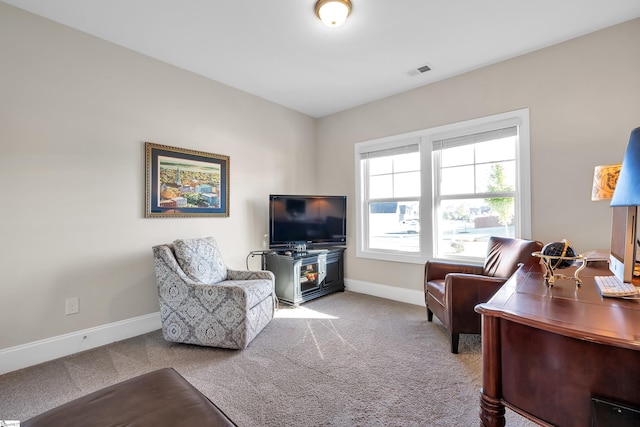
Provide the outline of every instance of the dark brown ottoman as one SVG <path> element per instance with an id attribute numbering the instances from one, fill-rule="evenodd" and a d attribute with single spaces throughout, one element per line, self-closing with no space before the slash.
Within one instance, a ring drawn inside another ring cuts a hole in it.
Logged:
<path id="1" fill-rule="evenodd" d="M 201 393 L 172 368 L 164 368 L 136 377 L 89 394 L 50 410 L 20 424 L 24 427 L 104 427 L 114 426 L 157 427 L 164 426 L 171 427 L 236 426 L 231 420 L 205 396 Z"/>

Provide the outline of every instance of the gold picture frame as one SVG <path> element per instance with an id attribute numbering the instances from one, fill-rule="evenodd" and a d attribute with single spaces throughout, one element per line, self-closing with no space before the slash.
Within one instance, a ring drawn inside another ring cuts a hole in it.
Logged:
<path id="1" fill-rule="evenodd" d="M 145 218 L 170 217 L 229 217 L 229 172 L 230 160 L 228 156 L 145 142 L 145 194 L 146 198 L 145 211 Z"/>

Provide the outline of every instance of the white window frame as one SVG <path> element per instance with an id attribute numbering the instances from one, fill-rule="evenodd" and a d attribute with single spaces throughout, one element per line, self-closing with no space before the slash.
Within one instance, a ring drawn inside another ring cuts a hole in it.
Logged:
<path id="1" fill-rule="evenodd" d="M 358 143 L 354 145 L 355 175 L 355 203 L 356 257 L 410 263 L 423 263 L 428 259 L 434 259 L 435 249 L 434 197 L 433 190 L 435 177 L 432 156 L 433 141 L 461 136 L 514 125 L 518 126 L 518 143 L 516 147 L 516 189 L 517 193 L 515 211 L 519 219 L 515 237 L 531 238 L 531 200 L 529 108 L 522 109 L 422 130 Z M 420 252 L 404 252 L 372 249 L 368 247 L 368 211 L 364 204 L 363 183 L 365 179 L 365 172 L 361 166 L 361 157 L 363 153 L 400 147 L 419 142 L 421 163 L 420 232 Z M 465 257 L 465 261 L 481 263 L 481 259 Z M 453 256 L 445 259 L 461 259 Z"/>
<path id="2" fill-rule="evenodd" d="M 369 230 L 369 218 L 366 214 L 368 211 L 367 197 L 365 196 L 367 189 L 364 177 L 366 176 L 367 170 L 361 167 L 361 158 L 364 153 L 374 152 L 386 150 L 391 151 L 403 147 L 412 146 L 418 144 L 421 151 L 424 145 L 421 137 L 410 134 L 406 134 L 399 137 L 384 138 L 379 140 L 356 144 L 356 220 L 356 256 L 360 257 L 403 262 L 419 262 L 424 258 L 424 254 L 420 252 L 407 252 L 388 250 L 369 248 L 368 233 L 363 230 Z M 420 152 L 421 162 L 421 170 L 424 159 L 422 152 Z M 420 198 L 420 208 L 422 211 L 422 201 L 423 195 Z M 421 179 L 424 183 L 423 174 L 425 173 L 421 171 Z M 399 198 L 406 199 L 408 197 L 401 197 Z M 420 245 L 422 252 L 422 241 Z M 410 196 L 408 199 L 414 199 Z"/>

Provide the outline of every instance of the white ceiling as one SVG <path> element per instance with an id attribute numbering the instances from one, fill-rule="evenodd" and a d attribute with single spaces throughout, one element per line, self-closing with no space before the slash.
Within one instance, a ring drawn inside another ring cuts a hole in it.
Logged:
<path id="1" fill-rule="evenodd" d="M 1 0 L 7 3 L 266 99 L 314 117 L 320 117 L 440 80 L 554 44 L 625 21 L 640 17 L 640 0 L 352 0 L 353 11 L 346 23 L 338 28 L 325 27 L 314 15 L 315 0 Z M 433 69 L 423 74 L 416 73 L 416 68 L 427 64 Z"/>

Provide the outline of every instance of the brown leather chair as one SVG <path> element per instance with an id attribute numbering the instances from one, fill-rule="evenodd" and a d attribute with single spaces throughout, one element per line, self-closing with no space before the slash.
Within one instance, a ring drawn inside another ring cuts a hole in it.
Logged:
<path id="1" fill-rule="evenodd" d="M 538 241 L 497 237 L 493 236 L 489 239 L 486 258 L 483 265 L 476 265 L 430 260 L 425 264 L 424 279 L 425 300 L 427 309 L 427 318 L 431 323 L 434 313 L 451 334 L 451 353 L 458 353 L 459 333 L 477 334 L 481 333 L 481 316 L 473 310 L 477 304 L 488 301 L 517 269 L 520 264 L 538 263 L 539 259 L 531 254 L 541 250 L 543 245 Z"/>

